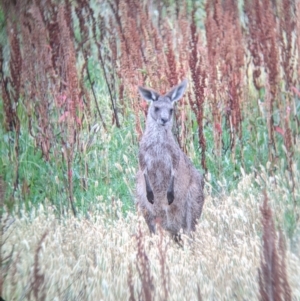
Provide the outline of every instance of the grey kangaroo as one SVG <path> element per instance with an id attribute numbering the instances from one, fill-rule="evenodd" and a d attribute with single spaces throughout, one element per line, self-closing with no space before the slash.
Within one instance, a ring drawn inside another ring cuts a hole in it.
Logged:
<path id="1" fill-rule="evenodd" d="M 177 144 L 172 133 L 172 119 L 174 103 L 181 99 L 185 91 L 187 84 L 187 80 L 185 80 L 178 85 L 174 87 L 165 95 L 161 95 L 157 92 L 149 88 L 138 87 L 140 95 L 147 101 L 151 103 L 148 112 L 146 123 L 146 128 L 140 143 L 139 154 L 139 169 L 136 180 L 136 201 L 138 209 L 142 212 L 151 233 L 155 233 L 155 227 L 156 221 L 160 221 L 161 227 L 170 232 L 172 236 L 176 239 L 181 228 L 185 233 L 189 234 L 193 231 L 201 214 L 204 201 L 204 196 L 203 192 L 204 182 L 202 176 L 193 165 Z"/>

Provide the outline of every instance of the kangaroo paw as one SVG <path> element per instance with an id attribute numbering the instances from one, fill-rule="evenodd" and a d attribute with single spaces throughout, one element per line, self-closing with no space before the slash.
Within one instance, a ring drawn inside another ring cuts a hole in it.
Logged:
<path id="1" fill-rule="evenodd" d="M 168 204 L 171 205 L 173 203 L 174 199 L 174 192 L 172 191 L 168 191 L 167 194 Z"/>
<path id="2" fill-rule="evenodd" d="M 147 192 L 147 197 L 148 201 L 152 204 L 154 203 L 154 195 L 152 190 L 148 191 Z"/>
<path id="3" fill-rule="evenodd" d="M 167 192 L 167 194 L 168 204 L 171 205 L 173 203 L 174 199 L 174 175 L 172 175 L 171 178 Z"/>

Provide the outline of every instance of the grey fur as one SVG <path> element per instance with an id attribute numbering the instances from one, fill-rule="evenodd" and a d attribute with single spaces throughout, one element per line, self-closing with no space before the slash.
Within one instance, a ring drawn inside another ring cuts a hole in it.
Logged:
<path id="1" fill-rule="evenodd" d="M 203 189 L 204 185 L 203 177 L 192 164 L 185 154 L 181 150 L 176 142 L 172 133 L 172 119 L 174 103 L 182 97 L 185 91 L 187 84 L 187 80 L 172 88 L 167 94 L 162 95 L 151 89 L 139 87 L 139 91 L 142 97 L 151 103 L 148 112 L 145 131 L 140 143 L 139 154 L 139 170 L 137 174 L 136 185 L 136 201 L 138 209 L 142 212 L 151 233 L 155 233 L 155 225 L 157 220 L 165 230 L 169 231 L 172 235 L 176 236 L 181 228 L 188 234 L 195 229 L 196 224 L 201 214 L 204 201 Z"/>

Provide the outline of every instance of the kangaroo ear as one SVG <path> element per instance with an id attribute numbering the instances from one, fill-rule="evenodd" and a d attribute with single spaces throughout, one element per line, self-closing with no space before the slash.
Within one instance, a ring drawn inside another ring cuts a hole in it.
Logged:
<path id="1" fill-rule="evenodd" d="M 186 89 L 187 85 L 187 79 L 185 79 L 178 85 L 172 88 L 165 96 L 169 97 L 173 103 L 174 102 L 175 102 L 182 98 L 183 95 Z"/>
<path id="2" fill-rule="evenodd" d="M 160 95 L 159 94 L 159 93 L 154 90 L 147 88 L 141 87 L 139 86 L 138 88 L 139 92 L 143 99 L 144 99 L 149 102 L 152 101 L 157 101 Z"/>

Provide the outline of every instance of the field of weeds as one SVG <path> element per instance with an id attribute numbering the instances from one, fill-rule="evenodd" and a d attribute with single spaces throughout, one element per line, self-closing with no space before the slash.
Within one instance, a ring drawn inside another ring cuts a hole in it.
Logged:
<path id="1" fill-rule="evenodd" d="M 2 0 L 0 7 L 0 299 L 9 300 L 249 300 L 300 300 L 300 80 L 300 0 L 213 0 L 209 1 L 145 0 L 26 0 Z M 174 110 L 174 134 L 178 144 L 205 177 L 205 201 L 203 212 L 193 237 L 182 236 L 182 241 L 175 243 L 160 227 L 157 235 L 150 236 L 143 218 L 138 215 L 134 204 L 139 142 L 143 133 L 148 106 L 138 94 L 137 86 L 145 86 L 163 93 L 184 79 L 188 80 L 187 91 Z"/>
<path id="2" fill-rule="evenodd" d="M 258 180 L 252 175 L 244 175 L 235 190 L 228 195 L 212 197 L 206 189 L 206 200 L 203 214 L 193 239 L 182 236 L 182 247 L 175 243 L 162 229 L 158 235 L 150 236 L 144 220 L 134 212 L 129 212 L 125 217 L 122 210 L 123 203 L 119 200 L 109 205 L 99 204 L 92 208 L 86 217 L 57 218 L 52 208 L 42 206 L 28 214 L 22 213 L 22 217 L 5 216 L 3 256 L 8 256 L 13 250 L 3 285 L 3 295 L 6 300 L 112 300 L 259 300 L 258 271 L 261 267 L 263 245 L 262 238 L 262 216 L 261 209 L 264 197 L 255 187 Z M 292 239 L 287 239 L 285 259 L 287 279 L 291 290 L 292 300 L 300 300 L 300 289 L 299 285 L 300 273 L 300 228 L 298 227 Z M 273 217 L 281 225 L 282 213 L 285 209 L 284 190 L 281 184 L 282 179 L 278 178 L 277 184 L 264 173 L 261 174 L 271 196 L 269 202 L 275 213 Z M 281 251 L 276 241 L 276 251 Z"/>

